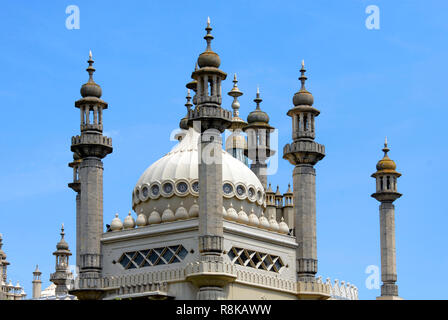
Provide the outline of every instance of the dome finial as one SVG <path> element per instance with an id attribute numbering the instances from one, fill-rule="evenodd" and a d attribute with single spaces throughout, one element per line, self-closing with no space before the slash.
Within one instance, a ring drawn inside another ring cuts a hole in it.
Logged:
<path id="1" fill-rule="evenodd" d="M 312 106 L 314 102 L 314 99 L 311 93 L 306 89 L 305 84 L 306 80 L 308 79 L 305 75 L 306 70 L 304 60 L 302 60 L 301 65 L 301 70 L 300 68 L 301 75 L 299 79 L 301 83 L 301 87 L 299 91 L 294 94 L 293 99 L 293 104 L 296 106 L 303 105 Z"/>
<path id="2" fill-rule="evenodd" d="M 257 104 L 256 108 L 257 110 L 261 110 L 260 108 L 260 104 L 262 101 L 262 99 L 260 97 L 260 92 L 259 85 L 257 85 L 257 88 L 256 97 L 253 101 Z"/>
<path id="3" fill-rule="evenodd" d="M 86 97 L 90 96 L 100 98 L 102 94 L 102 90 L 100 86 L 93 80 L 93 74 L 96 70 L 93 66 L 94 61 L 92 57 L 92 53 L 90 49 L 89 52 L 89 60 L 87 61 L 89 65 L 86 70 L 87 71 L 89 75 L 89 79 L 81 88 L 81 93 L 82 97 Z"/>
<path id="4" fill-rule="evenodd" d="M 306 90 L 305 87 L 305 83 L 307 79 L 307 77 L 305 75 L 306 70 L 305 67 L 304 60 L 302 60 L 301 69 L 300 68 L 301 76 L 300 75 L 299 79 L 301 82 L 301 90 Z"/>
<path id="5" fill-rule="evenodd" d="M 186 97 L 187 101 L 185 105 L 186 106 L 188 111 L 190 111 L 190 109 L 193 104 L 192 105 L 191 100 L 190 89 L 187 89 L 187 95 Z"/>
<path id="6" fill-rule="evenodd" d="M 61 238 L 62 239 L 64 239 L 65 234 L 64 229 L 64 223 L 62 223 L 61 230 L 61 234 L 60 232 Z"/>
<path id="7" fill-rule="evenodd" d="M 92 58 L 92 53 L 90 49 L 89 51 L 89 60 L 87 61 L 89 65 L 87 69 L 85 70 L 88 72 L 89 76 L 89 80 L 88 82 L 94 83 L 93 77 L 93 73 L 96 71 L 94 67 L 93 66 L 94 60 Z"/>
<path id="8" fill-rule="evenodd" d="M 238 82 L 236 73 L 235 72 L 233 82 L 234 84 L 232 90 L 228 92 L 228 95 L 234 98 L 234 101 L 233 101 L 231 106 L 233 110 L 233 117 L 235 118 L 239 118 L 239 112 L 240 104 L 237 98 L 243 95 L 243 92 L 240 91 L 237 85 Z"/>
<path id="9" fill-rule="evenodd" d="M 210 25 L 210 19 L 208 16 L 207 21 L 207 27 L 204 29 L 208 32 L 207 33 L 204 37 L 207 43 L 207 46 L 206 51 L 212 51 L 211 46 L 211 41 L 215 38 L 211 35 L 212 27 Z"/>
<path id="10" fill-rule="evenodd" d="M 385 154 L 386 157 L 387 155 L 387 154 L 390 150 L 388 147 L 387 139 L 387 135 L 385 138 L 384 147 L 382 150 Z"/>

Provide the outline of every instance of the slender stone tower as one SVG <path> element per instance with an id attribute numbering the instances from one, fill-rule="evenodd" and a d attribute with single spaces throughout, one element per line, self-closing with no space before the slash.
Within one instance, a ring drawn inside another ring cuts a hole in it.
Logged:
<path id="1" fill-rule="evenodd" d="M 42 274 L 39 269 L 38 266 L 37 264 L 34 272 L 33 273 L 32 290 L 33 290 L 32 294 L 32 298 L 35 299 L 39 299 L 41 296 L 42 287 L 41 274 Z"/>
<path id="2" fill-rule="evenodd" d="M 297 260 L 297 273 L 299 281 L 315 281 L 315 275 L 317 271 L 316 217 L 316 193 L 315 180 L 316 172 L 313 166 L 325 156 L 325 150 L 324 146 L 319 144 L 314 141 L 315 135 L 315 118 L 321 113 L 312 106 L 314 101 L 312 94 L 306 90 L 305 85 L 306 80 L 304 63 L 302 60 L 301 76 L 299 79 L 302 85 L 300 90 L 294 95 L 293 100 L 294 107 L 286 113 L 292 118 L 292 133 L 293 143 L 285 145 L 283 158 L 286 159 L 295 166 L 293 173 L 293 186 L 295 219 L 294 223 L 296 240 L 298 244 L 296 256 Z"/>
<path id="3" fill-rule="evenodd" d="M 101 276 L 102 265 L 100 236 L 103 232 L 103 166 L 102 159 L 112 152 L 112 139 L 103 135 L 103 110 L 107 109 L 108 104 L 100 98 L 102 94 L 102 88 L 94 82 L 93 77 L 94 70 L 92 56 L 90 51 L 87 70 L 90 79 L 81 88 L 82 98 L 75 102 L 75 107 L 80 108 L 81 122 L 81 135 L 72 137 L 71 151 L 77 154 L 82 161 L 79 166 L 79 179 L 81 184 L 79 213 L 77 219 L 77 235 L 80 239 L 77 250 L 79 257 L 77 264 L 79 275 L 76 289 L 73 293 L 80 299 L 98 299 L 101 294 L 99 280 Z"/>
<path id="4" fill-rule="evenodd" d="M 290 229 L 294 229 L 294 210 L 293 193 L 291 190 L 290 184 L 288 184 L 288 188 L 286 192 L 286 193 L 283 194 L 284 204 L 282 214 L 282 216 L 289 227 Z"/>
<path id="5" fill-rule="evenodd" d="M 387 137 L 383 149 L 384 156 L 376 165 L 377 171 L 372 176 L 376 181 L 376 192 L 370 195 L 381 203 L 379 208 L 380 214 L 380 232 L 381 254 L 381 278 L 383 283 L 381 287 L 381 296 L 376 299 L 380 300 L 401 300 L 398 294 L 396 263 L 395 230 L 395 209 L 393 202 L 403 195 L 397 192 L 397 179 L 402 175 L 396 171 L 396 163 L 388 157 L 389 149 L 387 145 Z"/>
<path id="6" fill-rule="evenodd" d="M 271 184 L 270 182 L 266 191 L 266 208 L 265 213 L 267 217 L 268 221 L 269 220 L 273 218 L 276 217 L 276 211 L 275 194 L 272 189 Z"/>
<path id="7" fill-rule="evenodd" d="M 233 110 L 233 114 L 232 121 L 231 125 L 229 129 L 232 133 L 226 140 L 226 151 L 230 153 L 233 157 L 248 165 L 248 160 L 245 154 L 247 154 L 247 142 L 245 138 L 242 134 L 242 130 L 247 124 L 244 120 L 240 118 L 239 114 L 240 104 L 237 98 L 244 94 L 239 89 L 237 85 L 238 81 L 235 73 L 233 82 L 234 84 L 232 90 L 227 93 L 234 99 L 231 106 Z"/>
<path id="8" fill-rule="evenodd" d="M 68 294 L 69 288 L 73 279 L 73 275 L 69 270 L 69 257 L 72 255 L 69 249 L 69 245 L 64 238 L 65 234 L 64 229 L 64 225 L 62 225 L 61 230 L 61 240 L 57 243 L 56 248 L 57 250 L 52 254 L 56 257 L 55 272 L 50 275 L 50 281 L 56 285 L 55 295 L 64 295 Z"/>
<path id="9" fill-rule="evenodd" d="M 187 113 L 185 117 L 181 119 L 180 124 L 179 122 L 179 127 L 184 130 L 189 130 L 188 117 L 188 115 L 193 105 L 191 102 L 191 100 L 190 89 L 187 89 L 187 93 L 186 100 L 187 100 L 185 106 L 187 109 Z"/>
<path id="10" fill-rule="evenodd" d="M 270 135 L 274 130 L 275 128 L 269 125 L 269 117 L 266 112 L 262 111 L 260 107 L 261 100 L 259 88 L 257 86 L 256 98 L 253 100 L 256 104 L 256 109 L 249 114 L 247 118 L 248 125 L 244 129 L 247 135 L 248 141 L 248 158 L 252 160 L 250 167 L 253 172 L 257 175 L 265 190 L 267 190 L 267 165 L 266 160 L 275 154 L 275 150 L 272 150 L 270 146 Z"/>
<path id="11" fill-rule="evenodd" d="M 223 244 L 223 221 L 222 210 L 223 206 L 222 189 L 222 141 L 221 134 L 231 125 L 231 112 L 222 108 L 221 81 L 225 80 L 227 75 L 219 69 L 220 63 L 220 58 L 211 48 L 212 37 L 211 32 L 210 20 L 208 19 L 206 29 L 207 33 L 204 38 L 207 43 L 206 51 L 201 53 L 197 61 L 199 68 L 192 73 L 192 78 L 197 81 L 197 90 L 194 100 L 197 104 L 194 110 L 190 110 L 188 120 L 195 130 L 201 133 L 198 149 L 199 163 L 198 167 L 199 185 L 199 251 L 201 255 L 201 264 L 222 264 Z M 222 287 L 224 283 L 220 276 L 205 278 L 199 274 L 197 276 L 188 278 L 199 288 L 197 299 L 224 299 L 224 293 Z"/>
<path id="12" fill-rule="evenodd" d="M 80 220 L 79 222 L 80 216 L 80 208 L 81 186 L 79 176 L 79 168 L 82 160 L 78 154 L 74 152 L 73 155 L 73 161 L 67 165 L 73 169 L 73 181 L 67 184 L 71 189 L 76 192 L 76 218 L 77 224 L 76 222 L 77 228 L 76 233 L 76 263 L 78 264 L 80 261 L 80 253 L 81 235 Z"/>

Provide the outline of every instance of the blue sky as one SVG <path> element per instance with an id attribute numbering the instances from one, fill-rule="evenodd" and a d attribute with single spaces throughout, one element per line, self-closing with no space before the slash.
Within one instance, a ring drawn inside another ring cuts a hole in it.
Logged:
<path id="1" fill-rule="evenodd" d="M 448 266 L 446 228 L 448 222 L 445 186 L 447 180 L 446 83 L 448 49 L 446 12 L 448 4 L 443 1 L 265 1 L 166 1 L 162 2 L 136 1 L 22 1 L 3 1 L 0 13 L 0 106 L 2 113 L 0 132 L 0 231 L 4 237 L 4 248 L 10 262 L 9 278 L 22 283 L 30 297 L 33 268 L 39 263 L 45 286 L 49 285 L 49 275 L 54 269 L 53 251 L 59 239 L 60 223 L 65 223 L 68 242 L 75 253 L 75 193 L 66 186 L 73 174 L 66 164 L 71 160 L 70 137 L 79 133 L 79 111 L 74 106 L 81 85 L 87 80 L 86 61 L 91 48 L 95 61 L 95 80 L 103 87 L 103 98 L 110 104 L 104 115 L 105 132 L 113 138 L 114 152 L 104 160 L 104 222 L 109 223 L 117 211 L 122 218 L 131 209 L 131 191 L 144 170 L 175 144 L 168 137 L 185 113 L 186 86 L 198 55 L 205 49 L 204 30 L 207 15 L 212 21 L 214 40 L 212 46 L 222 59 L 221 69 L 230 75 L 223 85 L 223 92 L 230 91 L 232 74 L 237 72 L 242 95 L 240 112 L 244 118 L 255 106 L 253 100 L 258 84 L 263 98 L 262 109 L 269 113 L 272 125 L 279 129 L 279 148 L 291 141 L 291 120 L 285 114 L 292 105 L 292 95 L 299 89 L 300 61 L 305 59 L 308 79 L 307 87 L 314 95 L 315 105 L 321 112 L 316 123 L 316 141 L 326 146 L 326 156 L 317 166 L 317 222 L 319 275 L 348 281 L 358 286 L 361 299 L 374 299 L 380 291 L 366 289 L 366 266 L 380 264 L 378 203 L 370 197 L 376 186 L 370 175 L 382 156 L 381 147 L 386 134 L 398 170 L 403 174 L 398 183 L 402 198 L 396 201 L 396 236 L 399 295 L 407 299 L 448 299 L 445 273 Z M 278 173 L 268 178 L 284 192 L 292 178 L 292 166 L 280 157 Z M 65 8 L 73 3 L 80 8 L 80 30 L 67 30 Z M 367 30 L 365 8 L 372 3 L 380 8 L 380 30 Z M 231 98 L 225 97 L 222 104 L 230 110 Z"/>

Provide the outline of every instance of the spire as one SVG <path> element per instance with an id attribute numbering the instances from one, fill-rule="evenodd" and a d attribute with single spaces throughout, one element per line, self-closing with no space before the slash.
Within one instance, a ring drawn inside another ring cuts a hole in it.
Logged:
<path id="1" fill-rule="evenodd" d="M 64 240 L 65 233 L 64 230 L 64 223 L 62 223 L 61 230 L 61 234 L 60 232 L 61 238 L 61 240 Z"/>
<path id="2" fill-rule="evenodd" d="M 58 243 L 56 247 L 58 251 L 61 250 L 69 250 L 69 248 L 68 244 L 65 240 L 64 224 L 62 224 L 61 229 L 61 234 L 60 232 L 61 238 L 61 239 Z"/>
<path id="3" fill-rule="evenodd" d="M 207 45 L 206 50 L 200 55 L 197 61 L 198 63 L 199 68 L 208 67 L 219 68 L 221 62 L 219 56 L 214 52 L 213 51 L 211 47 L 211 42 L 214 38 L 211 33 L 212 29 L 210 25 L 210 18 L 208 18 L 207 21 L 207 27 L 204 29 L 208 32 L 207 33 L 204 37 L 205 41 L 206 39 Z M 194 71 L 197 72 L 197 70 Z"/>
<path id="4" fill-rule="evenodd" d="M 259 85 L 257 85 L 257 88 L 256 97 L 253 101 L 257 104 L 256 108 L 257 110 L 261 110 L 260 108 L 260 104 L 262 101 L 261 97 L 260 99 L 260 94 Z"/>
<path id="5" fill-rule="evenodd" d="M 181 120 L 179 124 L 179 127 L 182 129 L 187 130 L 189 129 L 188 120 L 188 116 L 190 112 L 191 108 L 193 105 L 190 100 L 191 100 L 190 89 L 187 89 L 187 94 L 186 98 L 187 100 L 185 104 L 185 106 L 187 109 L 187 115 L 183 118 Z M 178 137 L 180 138 L 178 139 L 183 139 L 183 135 Z"/>
<path id="6" fill-rule="evenodd" d="M 239 118 L 239 112 L 240 104 L 237 98 L 243 95 L 243 92 L 240 91 L 237 85 L 238 82 L 236 73 L 235 72 L 233 82 L 234 84 L 232 90 L 228 92 L 228 95 L 234 98 L 234 101 L 232 102 L 233 116 L 235 118 Z"/>
<path id="7" fill-rule="evenodd" d="M 211 46 L 211 41 L 215 38 L 211 35 L 212 27 L 210 25 L 210 17 L 208 17 L 207 20 L 207 27 L 204 29 L 208 32 L 207 33 L 204 37 L 207 43 L 206 51 L 212 51 Z"/>
<path id="8" fill-rule="evenodd" d="M 300 75 L 299 79 L 301 82 L 301 90 L 305 90 L 306 91 L 305 87 L 305 83 L 307 79 L 307 77 L 305 75 L 306 70 L 305 67 L 304 60 L 302 60 L 301 69 L 300 68 L 301 76 Z"/>
<path id="9" fill-rule="evenodd" d="M 308 79 L 305 75 L 306 70 L 304 60 L 302 60 L 301 67 L 300 71 L 301 75 L 299 79 L 301 83 L 301 87 L 299 91 L 294 94 L 293 100 L 293 104 L 296 106 L 303 105 L 312 106 L 314 102 L 314 99 L 311 93 L 306 89 L 305 84 L 306 80 Z"/>
<path id="10" fill-rule="evenodd" d="M 187 101 L 185 105 L 187 109 L 187 111 L 191 111 L 190 110 L 193 105 L 191 102 L 191 100 L 190 89 L 187 90 L 187 95 L 186 97 Z"/>
<path id="11" fill-rule="evenodd" d="M 262 111 L 260 107 L 260 103 L 263 101 L 260 96 L 260 92 L 258 84 L 257 87 L 256 98 L 253 100 L 256 104 L 256 109 L 249 114 L 247 118 L 247 121 L 249 124 L 257 122 L 258 123 L 263 123 L 268 124 L 269 122 L 269 117 L 266 112 Z"/>
<path id="12" fill-rule="evenodd" d="M 385 137 L 384 148 L 382 150 L 385 154 L 384 156 L 386 157 L 388 152 L 391 150 L 388 148 L 387 137 L 387 136 Z"/>
<path id="13" fill-rule="evenodd" d="M 93 77 L 93 73 L 96 71 L 94 67 L 93 66 L 94 60 L 92 58 L 92 53 L 90 49 L 89 52 L 89 60 L 87 61 L 89 65 L 87 69 L 85 70 L 88 72 L 89 76 L 89 81 L 87 82 L 94 83 Z"/>
<path id="14" fill-rule="evenodd" d="M 88 82 L 84 84 L 81 88 L 81 93 L 82 97 L 95 97 L 100 98 L 102 94 L 102 90 L 100 86 L 93 80 L 93 74 L 96 70 L 93 66 L 94 61 L 92 57 L 92 53 L 93 52 L 89 51 L 89 60 L 87 61 L 89 65 L 86 70 L 89 74 L 89 78 Z"/>

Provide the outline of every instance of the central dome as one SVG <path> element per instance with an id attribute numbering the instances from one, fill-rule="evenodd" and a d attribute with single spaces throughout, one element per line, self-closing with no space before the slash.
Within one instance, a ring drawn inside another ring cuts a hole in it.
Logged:
<path id="1" fill-rule="evenodd" d="M 191 127 L 182 140 L 170 152 L 147 168 L 138 181 L 133 192 L 133 209 L 138 214 L 142 213 L 147 217 L 153 211 L 163 212 L 168 206 L 174 211 L 179 207 L 188 208 L 195 203 L 199 195 L 198 170 L 198 143 L 200 134 Z M 222 192 L 225 207 L 232 205 L 237 208 L 244 207 L 249 213 L 252 208 L 257 212 L 262 212 L 265 199 L 265 191 L 257 176 L 243 163 L 222 149 L 222 173 L 223 181 Z"/>

